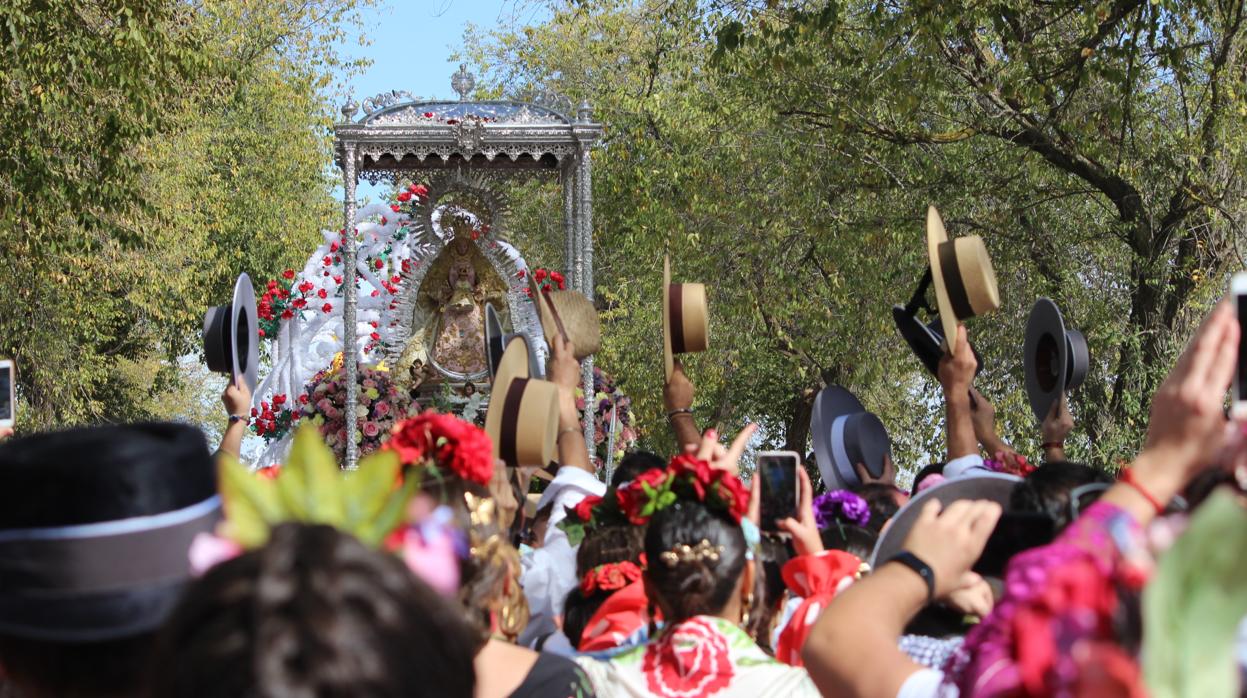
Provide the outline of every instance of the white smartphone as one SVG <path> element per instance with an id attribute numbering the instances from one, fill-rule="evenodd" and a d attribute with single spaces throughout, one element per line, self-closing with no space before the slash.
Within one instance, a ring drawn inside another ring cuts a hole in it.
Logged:
<path id="1" fill-rule="evenodd" d="M 0 361 L 0 427 L 12 428 L 15 423 L 16 410 L 14 361 L 5 359 Z"/>
<path id="2" fill-rule="evenodd" d="M 1234 392 L 1231 410 L 1232 416 L 1236 419 L 1247 419 L 1247 341 L 1240 340 L 1234 386 Z M 1237 319 L 1241 328 L 1247 327 L 1247 272 L 1238 272 L 1231 279 L 1230 291 L 1232 295 Z"/>
<path id="3" fill-rule="evenodd" d="M 791 451 L 767 451 L 758 454 L 756 460 L 757 467 L 755 476 L 761 478 L 760 519 L 760 528 L 765 531 L 778 531 L 777 521 L 787 518 L 796 518 L 798 514 L 799 498 L 799 480 L 797 470 L 800 466 L 800 455 Z"/>

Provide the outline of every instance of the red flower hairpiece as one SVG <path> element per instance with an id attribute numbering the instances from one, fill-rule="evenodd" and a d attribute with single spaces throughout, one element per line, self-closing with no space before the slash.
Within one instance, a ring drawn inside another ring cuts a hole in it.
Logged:
<path id="1" fill-rule="evenodd" d="M 640 579 L 642 573 L 640 567 L 629 560 L 616 563 L 607 563 L 596 567 L 587 572 L 582 579 L 580 588 L 583 596 L 590 596 L 596 591 L 617 591 Z"/>
<path id="2" fill-rule="evenodd" d="M 433 410 L 427 410 L 420 414 L 395 425 L 391 437 L 382 448 L 395 451 L 404 465 L 429 465 L 447 469 L 465 480 L 487 485 L 493 477 L 494 467 L 492 442 L 484 430 L 452 415 L 439 414 Z"/>
<path id="3" fill-rule="evenodd" d="M 738 478 L 724 470 L 714 468 L 706 461 L 687 455 L 674 457 L 666 470 L 652 469 L 640 475 L 626 486 L 616 491 L 616 498 L 620 509 L 631 524 L 644 525 L 656 513 L 680 500 L 700 502 L 712 510 L 724 511 L 737 523 L 746 514 L 750 495 Z"/>

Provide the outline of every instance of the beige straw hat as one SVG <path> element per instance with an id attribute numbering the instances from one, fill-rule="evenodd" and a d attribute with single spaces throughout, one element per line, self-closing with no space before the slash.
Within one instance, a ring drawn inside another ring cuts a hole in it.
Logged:
<path id="1" fill-rule="evenodd" d="M 668 255 L 664 260 L 663 295 L 664 357 L 665 377 L 669 380 L 674 368 L 674 355 L 705 351 L 708 347 L 708 307 L 705 286 L 700 283 L 671 283 L 670 261 Z"/>
<path id="2" fill-rule="evenodd" d="M 950 240 L 938 211 L 933 205 L 928 210 L 926 231 L 929 262 L 935 287 L 938 310 L 944 333 L 943 346 L 946 351 L 955 337 L 958 322 L 995 311 L 999 306 L 1000 300 L 996 277 L 983 239 L 978 235 L 965 236 Z"/>
<path id="3" fill-rule="evenodd" d="M 509 467 L 536 466 L 544 467 L 554 460 L 558 423 L 558 388 L 552 382 L 531 378 L 529 372 L 529 347 L 527 338 L 522 334 L 510 338 L 498 366 L 486 416 L 485 429 L 493 443 L 495 458 L 501 459 Z"/>
<path id="4" fill-rule="evenodd" d="M 533 300 L 537 307 L 545 338 L 549 344 L 557 334 L 561 334 L 574 345 L 576 359 L 581 360 L 597 352 L 601 346 L 600 320 L 593 302 L 580 292 L 572 290 L 540 290 L 534 278 L 529 274 L 529 284 Z"/>

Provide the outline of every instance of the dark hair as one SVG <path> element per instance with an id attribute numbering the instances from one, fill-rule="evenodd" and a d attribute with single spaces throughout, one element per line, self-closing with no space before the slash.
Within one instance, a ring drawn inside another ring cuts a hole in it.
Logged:
<path id="1" fill-rule="evenodd" d="M 283 524 L 273 529 L 268 545 L 215 567 L 191 587 L 161 635 L 154 678 L 154 695 L 187 697 L 348 696 L 453 696 L 467 698 L 473 696 L 475 639 L 456 610 L 415 577 L 398 558 L 369 549 L 350 536 L 324 525 Z"/>
<path id="2" fill-rule="evenodd" d="M 854 555 L 864 562 L 869 562 L 877 541 L 877 536 L 874 532 L 856 525 L 843 524 L 830 526 L 820 531 L 820 537 L 826 550 L 839 550 Z"/>
<path id="3" fill-rule="evenodd" d="M 928 464 L 918 471 L 913 480 L 911 488 L 911 494 L 916 495 L 919 491 L 920 484 L 927 478 L 933 475 L 942 475 L 945 466 L 944 462 Z"/>
<path id="4" fill-rule="evenodd" d="M 785 586 L 781 572 L 783 567 L 791 557 L 787 546 L 781 539 L 768 535 L 763 535 L 760 544 L 760 554 L 757 563 L 758 573 L 755 577 L 754 604 L 749 610 L 749 623 L 746 629 L 763 651 L 773 656 L 775 651 L 771 646 L 770 632 L 773 620 L 778 612 L 784 596 Z"/>
<path id="5" fill-rule="evenodd" d="M 1060 533 L 1071 521 L 1070 493 L 1077 487 L 1094 483 L 1112 484 L 1113 479 L 1105 473 L 1084 464 L 1064 461 L 1057 461 L 1044 464 L 1015 486 L 1010 496 L 1009 511 L 1013 513 L 1028 512 L 1042 514 L 1054 523 L 1054 533 Z"/>
<path id="6" fill-rule="evenodd" d="M 22 690 L 34 691 L 32 695 L 46 695 L 71 698 L 142 695 L 146 689 L 145 681 L 154 645 L 154 634 L 149 634 L 93 643 L 64 643 L 0 636 L 0 664 L 22 696 Z"/>
<path id="7" fill-rule="evenodd" d="M 648 564 L 646 574 L 656 598 L 650 599 L 658 604 L 668 624 L 677 623 L 697 615 L 717 615 L 726 607 L 742 576 L 746 561 L 746 543 L 740 525 L 724 513 L 709 510 L 699 502 L 681 501 L 661 511 L 651 519 L 645 538 L 645 549 Z M 703 540 L 717 552 L 717 559 L 701 556 L 694 560 L 669 563 L 662 554 L 675 551 L 678 546 L 697 547 Z"/>
<path id="8" fill-rule="evenodd" d="M 622 484 L 634 479 L 640 474 L 654 468 L 665 469 L 668 462 L 656 454 L 648 451 L 638 450 L 626 454 L 617 465 L 610 482 L 610 487 L 615 490 Z"/>
<path id="9" fill-rule="evenodd" d="M 883 483 L 869 483 L 860 486 L 856 491 L 867 503 L 870 513 L 870 519 L 867 527 L 877 535 L 881 532 L 884 524 L 898 512 L 900 507 L 896 501 L 896 496 L 899 492 L 894 486 Z"/>
<path id="10" fill-rule="evenodd" d="M 600 527 L 588 534 L 581 543 L 577 551 L 577 580 L 582 579 L 586 573 L 600 565 L 628 561 L 639 564 L 643 546 L 644 528 L 632 525 Z M 589 621 L 613 592 L 598 590 L 587 596 L 583 594 L 578 583 L 567 595 L 564 605 L 563 620 L 563 632 L 574 648 L 579 646 L 583 632 Z"/>

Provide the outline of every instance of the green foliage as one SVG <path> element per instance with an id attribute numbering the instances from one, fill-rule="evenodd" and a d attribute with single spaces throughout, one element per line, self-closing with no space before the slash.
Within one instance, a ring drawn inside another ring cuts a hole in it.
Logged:
<path id="1" fill-rule="evenodd" d="M 1140 445 L 1150 395 L 1194 321 L 1223 286 L 1243 222 L 1244 117 L 1244 10 L 1241 2 L 996 3 L 706 2 L 687 0 L 586 0 L 568 8 L 554 2 L 546 24 L 468 37 L 467 56 L 483 70 L 486 93 L 520 95 L 546 88 L 590 103 L 607 129 L 604 147 L 594 153 L 596 292 L 604 307 L 605 345 L 598 358 L 634 398 L 645 445 L 661 451 L 671 447 L 662 416 L 658 293 L 662 253 L 671 252 L 676 279 L 710 284 L 712 350 L 688 360 L 703 426 L 758 421 L 770 444 L 806 450 L 811 399 L 830 381 L 850 386 L 890 427 L 900 465 L 911 470 L 943 455 L 938 385 L 922 372 L 891 324 L 891 305 L 906 301 L 925 267 L 923 219 L 928 202 L 939 205 L 953 234 L 981 234 L 994 258 L 1004 303 L 999 315 L 970 322 L 971 338 L 988 363 L 978 385 L 996 403 L 1004 436 L 1025 452 L 1038 453 L 1039 435 L 1023 394 L 1020 350 L 1025 319 L 1036 296 L 1052 296 L 1092 345 L 1092 374 L 1072 405 L 1080 427 L 1070 455 L 1108 466 Z"/>
<path id="2" fill-rule="evenodd" d="M 354 535 L 367 545 L 378 548 L 389 533 L 401 524 L 409 501 L 419 487 L 419 478 L 409 477 L 397 487 L 401 465 L 396 453 L 377 452 L 362 459 L 354 472 L 341 472 L 332 453 L 312 426 L 303 426 L 296 431 L 290 454 L 279 475 L 272 479 L 252 472 L 232 458 L 222 457 L 219 466 L 221 489 L 227 516 L 225 535 L 246 549 L 262 546 L 268 539 L 271 528 L 280 523 L 292 521 L 330 525 Z"/>
<path id="3" fill-rule="evenodd" d="M 172 416 L 157 409 L 184 388 L 175 359 L 197 348 L 198 327 L 206 305 L 223 303 L 238 271 L 265 279 L 295 261 L 333 214 L 335 198 L 328 177 L 331 76 L 348 69 L 333 48 L 354 24 L 355 0 L 280 1 L 218 0 L 202 3 L 89 0 L 85 2 L 0 0 L 3 87 L 0 91 L 0 256 L 7 272 L 1 276 L 0 355 L 15 357 L 19 367 L 19 429 L 30 430 L 83 422 Z M 151 367 L 145 379 L 130 367 Z"/>
<path id="4" fill-rule="evenodd" d="M 1241 582 L 1247 574 L 1247 560 L 1241 552 L 1247 544 L 1247 514 L 1234 494 L 1224 489 L 1214 493 L 1193 515 L 1188 530 L 1161 559 L 1156 574 L 1143 591 L 1144 643 L 1141 663 L 1150 695 L 1162 698 L 1185 696 L 1229 697 L 1239 695 L 1239 674 L 1234 652 L 1234 639 L 1240 620 L 1247 611 L 1247 591 Z"/>

